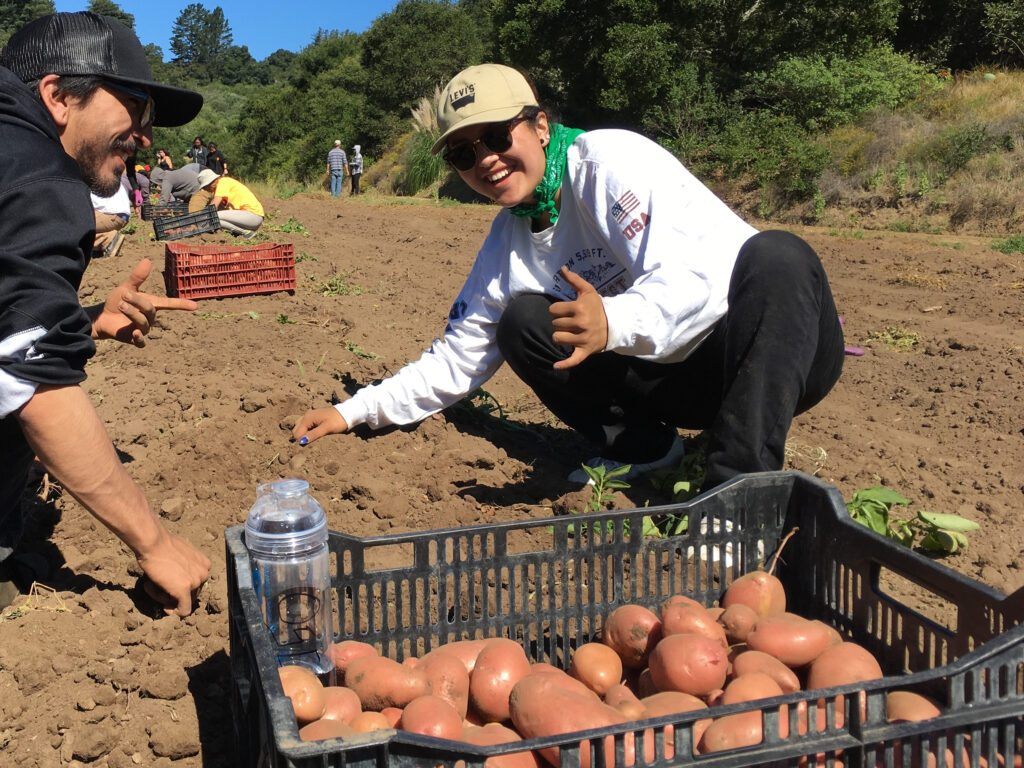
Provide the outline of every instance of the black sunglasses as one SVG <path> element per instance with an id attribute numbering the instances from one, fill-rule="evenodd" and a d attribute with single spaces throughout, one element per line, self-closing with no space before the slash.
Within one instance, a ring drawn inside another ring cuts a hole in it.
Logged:
<path id="1" fill-rule="evenodd" d="M 456 170 L 465 172 L 473 168 L 476 163 L 476 144 L 482 144 L 491 153 L 500 153 L 505 152 L 511 147 L 513 142 L 512 131 L 516 124 L 529 119 L 525 117 L 517 117 L 508 121 L 492 124 L 487 127 L 478 139 L 471 141 L 462 141 L 447 147 L 443 153 L 444 160 Z"/>
<path id="2" fill-rule="evenodd" d="M 129 87 L 121 83 L 104 78 L 101 78 L 102 85 L 125 94 L 142 103 L 142 107 L 139 114 L 139 125 L 143 129 L 151 125 L 155 117 L 155 103 L 152 97 L 149 93 Z"/>

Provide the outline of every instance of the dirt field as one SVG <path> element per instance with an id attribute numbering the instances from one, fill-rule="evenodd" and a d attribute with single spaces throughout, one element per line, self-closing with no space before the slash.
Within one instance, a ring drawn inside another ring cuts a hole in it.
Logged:
<path id="1" fill-rule="evenodd" d="M 522 429 L 492 429 L 461 413 L 430 418 L 416 428 L 335 436 L 303 449 L 290 441 L 290 426 L 305 409 L 345 397 L 345 390 L 389 374 L 417 355 L 442 331 L 448 311 L 495 211 L 486 207 L 380 203 L 300 196 L 265 202 L 278 227 L 293 217 L 309 232 L 269 232 L 273 242 L 293 242 L 298 259 L 296 292 L 201 302 L 196 313 L 164 313 L 143 350 L 106 341 L 88 367 L 87 387 L 127 468 L 172 530 L 193 540 L 213 560 L 213 577 L 190 619 L 158 618 L 141 592 L 126 549 L 58 488 L 35 504 L 29 548 L 51 560 L 53 594 L 0 622 L 0 766 L 222 766 L 231 753 L 230 677 L 223 532 L 243 522 L 258 483 L 284 476 L 308 477 L 332 527 L 358 535 L 427 529 L 549 514 L 581 503 L 581 493 L 564 478 L 588 453 L 507 370 L 485 387 Z M 1024 430 L 1024 256 L 1000 254 L 988 238 L 799 230 L 818 249 L 827 269 L 850 343 L 866 348 L 864 357 L 848 357 L 842 379 L 824 403 L 796 420 L 789 439 L 789 465 L 832 482 L 848 500 L 856 490 L 883 483 L 911 499 L 911 508 L 956 513 L 981 523 L 967 551 L 944 559 L 947 566 L 1000 590 L 1013 591 L 1024 582 L 1019 565 L 1024 544 Z M 83 303 L 95 303 L 144 256 L 154 261 L 149 290 L 163 292 L 164 244 L 148 240 L 153 227 L 143 222 L 116 258 L 94 262 L 82 286 Z M 872 336 L 890 329 L 917 333 L 917 344 L 903 350 Z M 628 491 L 620 506 L 661 502 L 650 487 L 640 484 Z M 202 235 L 186 244 L 228 243 L 223 235 Z"/>

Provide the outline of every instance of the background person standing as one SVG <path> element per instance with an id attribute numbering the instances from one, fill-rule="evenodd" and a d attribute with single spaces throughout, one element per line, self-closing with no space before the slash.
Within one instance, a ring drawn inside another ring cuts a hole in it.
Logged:
<path id="1" fill-rule="evenodd" d="M 329 151 L 327 158 L 327 170 L 330 177 L 331 191 L 331 197 L 340 197 L 343 180 L 348 173 L 347 159 L 345 154 L 341 147 L 341 140 L 335 140 L 333 149 Z"/>
<path id="2" fill-rule="evenodd" d="M 349 162 L 349 166 L 351 179 L 351 190 L 350 194 L 355 195 L 360 194 L 359 182 L 363 171 L 363 158 L 360 151 L 362 146 L 354 144 L 353 151 L 353 156 Z"/>
<path id="3" fill-rule="evenodd" d="M 211 141 L 208 145 L 208 154 L 206 162 L 206 167 L 214 171 L 219 176 L 228 175 L 228 167 L 226 159 L 222 153 L 217 148 L 216 143 Z"/>
<path id="4" fill-rule="evenodd" d="M 191 163 L 196 163 L 205 168 L 206 167 L 209 151 L 204 143 L 202 137 L 198 136 L 194 140 L 193 145 L 185 152 L 185 158 Z"/>

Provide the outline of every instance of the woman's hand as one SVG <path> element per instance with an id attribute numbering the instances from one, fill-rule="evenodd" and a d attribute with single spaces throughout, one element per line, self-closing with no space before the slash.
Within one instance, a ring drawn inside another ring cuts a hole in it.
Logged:
<path id="1" fill-rule="evenodd" d="M 305 445 L 329 434 L 345 433 L 348 429 L 348 424 L 335 407 L 327 407 L 308 411 L 299 419 L 292 431 L 293 439 L 297 440 L 301 445 Z"/>
<path id="2" fill-rule="evenodd" d="M 549 307 L 554 333 L 551 340 L 557 345 L 571 345 L 576 348 L 569 357 L 554 364 L 555 369 L 567 369 L 578 365 L 591 355 L 604 350 L 608 339 L 607 320 L 603 306 L 602 298 L 591 284 L 565 267 L 561 267 L 561 275 L 577 293 L 576 299 L 572 301 L 555 302 Z"/>

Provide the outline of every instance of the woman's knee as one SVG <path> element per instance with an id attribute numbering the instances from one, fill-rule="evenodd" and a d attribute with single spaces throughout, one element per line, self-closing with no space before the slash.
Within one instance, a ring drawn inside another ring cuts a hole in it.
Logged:
<path id="1" fill-rule="evenodd" d="M 521 348 L 524 338 L 536 338 L 540 335 L 550 336 L 552 329 L 549 308 L 553 300 L 543 294 L 523 294 L 513 298 L 506 307 L 499 321 L 496 334 L 496 341 L 505 358 L 509 358 L 509 353 Z"/>
<path id="2" fill-rule="evenodd" d="M 812 247 L 801 238 L 791 233 L 779 230 L 769 230 L 753 235 L 741 248 L 734 268 L 733 285 L 745 282 L 763 287 L 775 285 L 790 292 L 807 281 L 818 286 L 824 278 L 824 271 L 819 257 Z"/>

